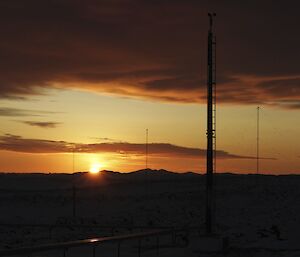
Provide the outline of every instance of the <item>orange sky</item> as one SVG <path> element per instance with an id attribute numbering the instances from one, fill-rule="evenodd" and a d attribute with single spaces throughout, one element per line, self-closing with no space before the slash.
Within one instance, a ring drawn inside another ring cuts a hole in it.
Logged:
<path id="1" fill-rule="evenodd" d="M 256 107 L 261 106 L 260 134 L 261 173 L 300 173 L 300 145 L 297 139 L 300 135 L 300 81 L 299 50 L 300 36 L 296 33 L 300 19 L 297 11 L 300 7 L 297 1 L 284 6 L 253 1 L 249 3 L 183 0 L 174 2 L 134 0 L 98 1 L 89 0 L 82 3 L 67 0 L 43 2 L 36 0 L 24 1 L 16 0 L 0 3 L 2 39 L 0 43 L 0 172 L 67 172 L 89 170 L 92 165 L 107 169 L 125 172 L 145 168 L 145 130 L 149 128 L 149 168 L 205 172 L 206 124 L 206 78 L 207 10 L 216 11 L 218 105 L 217 124 L 218 172 L 252 173 L 256 171 Z M 76 158 L 73 168 L 73 151 Z"/>
<path id="2" fill-rule="evenodd" d="M 2 149 L 0 156 L 2 171 L 11 172 L 73 172 L 73 150 L 75 162 L 74 171 L 89 170 L 92 165 L 101 163 L 101 168 L 120 171 L 129 171 L 145 168 L 145 129 L 149 128 L 149 167 L 155 169 L 163 168 L 175 171 L 194 171 L 205 172 L 206 122 L 206 105 L 166 103 L 127 99 L 78 91 L 58 90 L 32 100 L 23 101 L 7 100 L 5 105 L 12 110 L 27 110 L 26 115 L 15 116 L 1 116 L 3 134 L 0 140 Z M 219 158 L 217 166 L 219 172 L 256 172 L 256 166 L 256 126 L 256 106 L 222 105 L 221 103 L 218 107 L 217 140 Z M 268 173 L 293 173 L 299 171 L 299 159 L 298 154 L 300 146 L 294 139 L 299 136 L 299 122 L 296 118 L 299 112 L 271 107 L 262 107 L 260 115 L 261 157 L 270 159 L 261 160 L 261 172 Z M 57 123 L 48 127 L 37 122 L 53 121 Z M 294 127 L 286 127 L 286 123 L 293 123 Z M 29 119 L 32 123 L 23 123 Z M 37 114 L 31 110 L 39 110 Z"/>

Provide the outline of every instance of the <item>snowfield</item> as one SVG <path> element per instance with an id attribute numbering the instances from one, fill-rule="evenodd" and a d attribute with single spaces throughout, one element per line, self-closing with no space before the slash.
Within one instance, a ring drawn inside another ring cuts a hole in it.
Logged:
<path id="1" fill-rule="evenodd" d="M 160 170 L 142 170 L 127 174 L 105 171 L 96 176 L 88 173 L 64 174 L 0 174 L 0 246 L 2 250 L 59 242 L 97 237 L 128 234 L 160 228 L 192 228 L 187 241 L 186 235 L 180 235 L 174 246 L 170 235 L 160 236 L 160 251 L 155 248 L 157 238 L 143 239 L 141 256 L 175 256 L 182 257 L 205 256 L 258 256 L 300 256 L 300 175 L 278 176 L 218 174 L 215 180 L 216 195 L 215 222 L 216 238 L 229 238 L 229 252 L 203 252 L 199 245 L 206 243 L 200 238 L 204 233 L 205 195 L 205 176 L 192 173 L 179 174 Z M 138 240 L 122 242 L 120 256 L 138 256 Z M 117 256 L 117 244 L 107 244 L 96 248 L 95 256 Z M 66 256 L 93 256 L 93 247 L 80 247 L 67 250 Z M 63 256 L 61 250 L 34 254 L 29 256 Z"/>

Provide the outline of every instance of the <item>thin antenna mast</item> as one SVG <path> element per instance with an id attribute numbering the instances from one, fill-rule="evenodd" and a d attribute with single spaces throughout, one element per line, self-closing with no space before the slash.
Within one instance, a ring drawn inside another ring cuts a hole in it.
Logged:
<path id="1" fill-rule="evenodd" d="M 75 147 L 73 147 L 72 152 L 72 169 L 74 175 L 75 167 Z"/>
<path id="2" fill-rule="evenodd" d="M 206 183 L 206 234 L 212 234 L 213 230 L 213 211 L 214 207 L 213 186 L 213 176 L 215 164 L 215 146 L 216 140 L 215 136 L 216 114 L 216 65 L 216 39 L 213 32 L 213 18 L 217 15 L 214 13 L 208 13 L 209 19 L 208 44 L 207 69 L 207 160 Z"/>
<path id="3" fill-rule="evenodd" d="M 146 157 L 145 155 L 146 159 L 145 162 L 146 160 L 146 169 L 148 169 L 148 129 L 146 129 Z"/>
<path id="4" fill-rule="evenodd" d="M 259 120 L 260 116 L 259 118 L 260 107 L 257 107 L 257 152 L 256 161 L 257 159 L 256 166 L 256 173 L 258 176 L 259 172 Z"/>
<path id="5" fill-rule="evenodd" d="M 72 164 L 73 168 L 72 166 L 73 171 L 72 178 L 72 204 L 73 202 L 72 207 L 72 212 L 74 219 L 76 216 L 76 189 L 77 191 L 75 184 L 75 172 L 74 174 L 75 170 L 75 145 L 73 145 L 72 154 L 72 159 L 73 163 Z"/>

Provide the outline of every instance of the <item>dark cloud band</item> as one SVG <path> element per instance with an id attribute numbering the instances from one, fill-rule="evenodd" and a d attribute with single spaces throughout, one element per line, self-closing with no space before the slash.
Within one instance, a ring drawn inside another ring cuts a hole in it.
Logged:
<path id="1" fill-rule="evenodd" d="M 215 10 L 218 14 L 216 22 L 218 47 L 218 82 L 219 102 L 245 104 L 268 104 L 297 109 L 300 104 L 293 104 L 300 101 L 300 68 L 298 64 L 300 57 L 300 51 L 297 51 L 300 41 L 300 34 L 296 33 L 300 19 L 298 12 L 300 5 L 298 1 L 291 1 L 285 5 L 275 3 L 252 1 L 246 4 L 232 0 L 226 1 L 204 1 L 186 0 L 170 1 L 124 0 L 104 1 L 88 0 L 83 2 L 67 0 L 41 1 L 37 0 L 11 0 L 0 2 L 0 32 L 2 36 L 0 44 L 0 98 L 25 97 L 29 95 L 41 93 L 43 89 L 51 87 L 72 88 L 150 99 L 191 103 L 203 102 L 205 95 L 207 10 Z M 283 101 L 288 104 L 282 105 Z"/>
<path id="2" fill-rule="evenodd" d="M 145 144 L 127 143 L 120 142 L 116 143 L 107 143 L 85 144 L 76 144 L 63 141 L 59 141 L 35 139 L 28 139 L 13 135 L 7 134 L 0 137 L 0 150 L 4 150 L 17 152 L 42 154 L 43 153 L 68 153 L 72 152 L 85 153 L 113 153 L 125 155 L 145 155 Z M 195 158 L 206 158 L 206 151 L 199 148 L 193 148 L 164 143 L 152 143 L 148 145 L 149 152 L 152 156 L 163 157 L 172 157 Z M 228 159 L 255 159 L 255 157 L 237 155 L 226 152 L 227 151 L 217 150 L 217 158 Z"/>

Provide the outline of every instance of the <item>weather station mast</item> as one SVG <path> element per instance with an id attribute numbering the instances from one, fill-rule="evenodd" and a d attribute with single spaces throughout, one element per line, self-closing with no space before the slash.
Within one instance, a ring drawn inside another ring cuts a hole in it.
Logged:
<path id="1" fill-rule="evenodd" d="M 207 68 L 207 134 L 207 154 L 206 187 L 206 234 L 213 234 L 214 198 L 214 193 L 213 186 L 214 178 L 213 178 L 216 167 L 216 38 L 213 31 L 213 22 L 216 15 L 215 13 L 208 13 L 209 19 L 208 43 Z"/>

